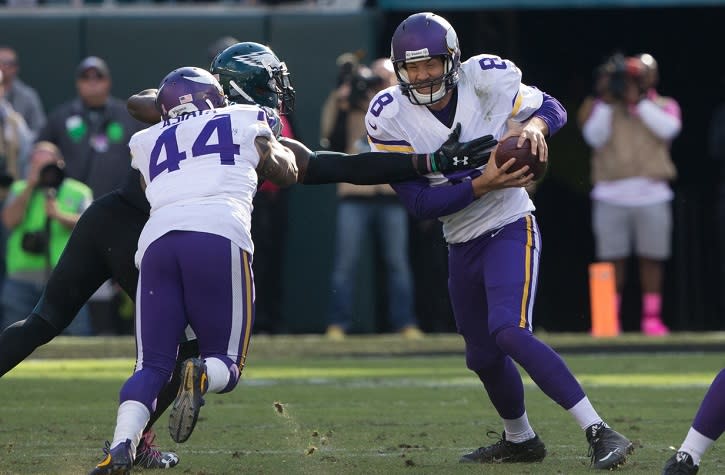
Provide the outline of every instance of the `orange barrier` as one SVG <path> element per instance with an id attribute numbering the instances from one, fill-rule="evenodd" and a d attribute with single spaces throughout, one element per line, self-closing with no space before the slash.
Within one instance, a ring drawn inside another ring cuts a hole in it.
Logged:
<path id="1" fill-rule="evenodd" d="M 601 262 L 589 264 L 589 277 L 592 327 L 591 332 L 592 336 L 597 337 L 612 337 L 620 335 L 620 327 L 618 315 L 616 292 L 615 272 L 614 265 L 609 262 Z"/>

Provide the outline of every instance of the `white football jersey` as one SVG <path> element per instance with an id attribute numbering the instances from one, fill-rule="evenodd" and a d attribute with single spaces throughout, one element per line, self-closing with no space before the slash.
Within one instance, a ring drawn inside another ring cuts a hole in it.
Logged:
<path id="1" fill-rule="evenodd" d="M 508 119 L 521 122 L 529 118 L 543 104 L 543 93 L 537 89 L 521 83 L 521 71 L 510 61 L 491 55 L 482 54 L 471 58 L 461 64 L 459 75 L 457 105 L 452 127 L 461 122 L 462 127 L 460 141 L 467 141 L 489 134 L 499 139 L 506 133 Z M 397 85 L 378 92 L 371 102 L 366 117 L 366 126 L 372 150 L 418 153 L 430 153 L 436 151 L 447 139 L 452 130 L 439 121 L 427 107 L 412 104 Z M 465 242 L 518 219 L 536 209 L 524 188 L 507 188 L 487 193 L 460 211 L 439 218 L 443 224 L 444 235 L 448 243 Z M 485 166 L 465 173 L 448 174 L 434 173 L 426 176 L 432 186 L 447 186 L 457 181 L 478 176 Z"/>
<path id="2" fill-rule="evenodd" d="M 132 166 L 140 171 L 147 185 L 146 196 L 151 206 L 150 217 L 141 234 L 136 255 L 136 264 L 139 265 L 148 246 L 157 239 L 172 230 L 198 231 L 224 236 L 252 255 L 251 223 L 252 201 L 256 192 L 258 179 L 256 168 L 260 159 L 254 141 L 257 136 L 272 137 L 264 111 L 254 105 L 233 105 L 227 107 L 186 114 L 157 124 L 135 134 L 129 142 L 132 156 Z"/>

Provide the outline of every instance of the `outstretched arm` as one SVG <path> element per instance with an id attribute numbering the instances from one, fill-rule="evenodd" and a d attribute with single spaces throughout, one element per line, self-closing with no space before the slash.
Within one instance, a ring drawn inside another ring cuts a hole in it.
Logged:
<path id="1" fill-rule="evenodd" d="M 395 153 L 364 153 L 355 155 L 333 152 L 314 152 L 298 141 L 287 138 L 280 138 L 280 142 L 294 153 L 295 158 L 299 171 L 297 182 L 301 184 L 322 184 L 344 182 L 362 185 L 379 184 L 411 179 L 421 176 L 416 167 L 416 159 L 419 155 Z"/>
<path id="2" fill-rule="evenodd" d="M 132 117 L 146 124 L 157 124 L 160 120 L 160 114 L 155 103 L 158 89 L 146 89 L 128 98 L 127 103 L 127 110 Z"/>
<path id="3" fill-rule="evenodd" d="M 345 182 L 362 185 L 390 183 L 411 180 L 430 173 L 452 171 L 475 168 L 486 163 L 492 149 L 498 143 L 489 135 L 466 142 L 459 142 L 460 128 L 458 125 L 447 141 L 435 152 L 427 154 L 418 154 L 379 152 L 369 152 L 351 155 L 341 153 L 322 151 L 314 152 L 296 140 L 281 138 L 281 142 L 294 153 L 299 170 L 298 183 L 305 184 L 319 184 Z"/>

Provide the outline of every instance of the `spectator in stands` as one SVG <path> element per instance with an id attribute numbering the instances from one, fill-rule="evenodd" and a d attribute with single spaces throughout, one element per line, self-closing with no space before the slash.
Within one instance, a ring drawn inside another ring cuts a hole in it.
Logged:
<path id="1" fill-rule="evenodd" d="M 328 329 L 325 333 L 330 339 L 343 339 L 352 322 L 357 274 L 365 236 L 377 237 L 386 272 L 388 295 L 388 315 L 393 326 L 403 337 L 417 339 L 423 336 L 414 313 L 413 286 L 408 253 L 408 218 L 407 213 L 389 185 L 355 185 L 341 182 L 338 186 L 338 200 L 336 249 L 332 278 L 332 291 Z M 369 67 L 353 64 L 351 74 L 344 76 L 345 71 L 341 71 L 342 81 L 333 95 L 337 107 L 326 109 L 335 117 L 323 117 L 323 123 L 336 125 L 338 136 L 329 138 L 328 142 L 333 145 L 344 137 L 344 150 L 331 150 L 353 154 L 369 151 L 364 118 L 370 100 L 376 92 L 396 83 L 391 61 L 382 58 L 373 62 L 377 75 Z"/>
<path id="2" fill-rule="evenodd" d="M 131 159 L 128 144 L 130 137 L 144 126 L 128 114 L 124 101 L 111 96 L 111 74 L 107 63 L 99 57 L 91 56 L 84 59 L 76 68 L 76 79 L 77 97 L 61 105 L 50 113 L 46 126 L 41 130 L 38 139 L 56 144 L 66 159 L 66 175 L 89 186 L 95 197 L 100 197 L 120 187 L 127 176 Z M 94 326 L 103 329 L 116 328 L 118 319 L 117 300 L 118 289 L 108 280 L 91 299 L 90 307 Z"/>
<path id="3" fill-rule="evenodd" d="M 26 84 L 18 77 L 19 67 L 18 57 L 16 51 L 12 48 L 8 46 L 0 46 L 0 71 L 3 75 L 5 88 L 5 98 L 24 119 L 26 123 L 35 136 L 37 135 L 46 122 L 46 117 L 42 103 L 38 94 L 33 88 Z"/>
<path id="4" fill-rule="evenodd" d="M 676 177 L 676 170 L 670 156 L 670 143 L 678 135 L 681 128 L 680 110 L 676 100 L 657 94 L 658 67 L 654 59 L 650 54 L 626 58 L 619 54 L 611 57 L 599 70 L 597 81 L 598 98 L 580 111 L 583 137 L 594 150 L 592 160 L 592 218 L 598 260 L 614 262 L 619 303 L 625 282 L 628 257 L 633 253 L 638 257 L 642 295 L 641 331 L 647 336 L 667 335 L 670 331 L 661 319 L 664 263 L 670 257 L 672 226 L 671 203 L 674 194 L 668 182 Z"/>
<path id="5" fill-rule="evenodd" d="M 5 175 L 4 184 L 9 185 L 8 181 L 20 178 L 26 165 L 32 141 L 32 134 L 23 118 L 6 98 L 6 84 L 4 75 L 0 69 L 0 175 Z M 5 195 L 0 195 L 0 202 L 4 199 Z"/>
<path id="6" fill-rule="evenodd" d="M 329 94 L 324 103 L 322 108 L 320 129 L 321 135 L 320 144 L 322 148 L 333 151 L 343 152 L 347 148 L 346 125 L 346 120 L 341 120 L 342 116 L 346 115 L 348 104 L 348 97 L 350 93 L 351 78 L 355 71 L 360 65 L 361 52 L 348 52 L 340 55 L 335 61 L 338 69 L 335 88 Z"/>
<path id="7" fill-rule="evenodd" d="M 59 149 L 51 142 L 37 142 L 32 150 L 29 169 L 26 179 L 14 182 L 2 212 L 2 222 L 9 231 L 6 254 L 7 274 L 0 296 L 4 317 L 3 327 L 25 318 L 40 297 L 46 280 L 59 258 L 81 213 L 89 206 L 92 200 L 92 193 L 89 187 L 74 179 L 65 177 L 63 157 Z M 80 314 L 66 330 L 70 333 L 86 335 L 91 333 L 87 314 Z"/>
<path id="8" fill-rule="evenodd" d="M 84 59 L 76 69 L 77 97 L 61 105 L 50 113 L 46 126 L 41 130 L 38 139 L 55 143 L 66 158 L 66 175 L 87 184 L 93 191 L 94 196 L 99 197 L 119 187 L 127 174 L 130 161 L 130 156 L 127 144 L 131 136 L 144 126 L 128 114 L 124 101 L 111 96 L 111 74 L 106 62 L 98 57 L 92 56 Z"/>
<path id="9" fill-rule="evenodd" d="M 4 77 L 0 67 L 0 209 L 4 204 L 13 181 L 19 178 L 26 165 L 32 140 L 32 134 L 21 115 L 16 112 L 13 107 L 5 98 L 6 91 Z M 5 228 L 0 226 L 0 277 L 0 290 L 2 287 L 6 273 L 5 246 L 7 234 Z M 0 324 L 3 320 L 2 308 L 0 304 Z"/>

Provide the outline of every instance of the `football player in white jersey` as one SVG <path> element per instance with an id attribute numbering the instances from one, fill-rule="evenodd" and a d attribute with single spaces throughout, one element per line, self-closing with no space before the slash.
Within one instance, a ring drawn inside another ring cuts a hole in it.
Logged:
<path id="1" fill-rule="evenodd" d="M 114 437 L 106 450 L 106 457 L 93 469 L 92 474 L 126 473 L 132 468 L 136 448 L 154 407 L 156 398 L 174 370 L 177 348 L 188 325 L 198 338 L 200 357 L 185 360 L 183 383 L 170 417 L 170 430 L 176 442 L 185 442 L 193 428 L 206 392 L 224 393 L 232 390 L 238 383 L 250 340 L 254 311 L 254 286 L 251 268 L 253 245 L 250 234 L 252 202 L 259 178 L 268 179 L 281 186 L 291 185 L 297 181 L 297 169 L 293 153 L 276 141 L 267 121 L 267 113 L 257 105 L 228 105 L 221 86 L 208 71 L 186 66 L 166 75 L 159 88 L 157 102 L 162 118 L 161 122 L 135 134 L 129 144 L 132 154 L 132 166 L 140 171 L 151 208 L 150 217 L 140 236 L 136 259 L 140 272 L 136 301 L 136 333 L 137 353 L 136 370 L 122 387 Z"/>
<path id="2" fill-rule="evenodd" d="M 525 409 L 523 384 L 514 362 L 522 366 L 544 393 L 573 415 L 585 434 L 591 449 L 593 468 L 610 469 L 623 463 L 633 444 L 608 426 L 597 413 L 563 360 L 550 347 L 533 336 L 531 319 L 539 267 L 540 235 L 533 213 L 535 208 L 524 188 L 533 181 L 527 167 L 507 174 L 513 159 L 499 168 L 492 157 L 485 166 L 473 170 L 429 174 L 414 181 L 392 185 L 410 212 L 420 219 L 438 218 L 442 221 L 444 235 L 449 245 L 449 291 L 457 326 L 465 341 L 466 365 L 479 376 L 491 401 L 503 421 L 504 431 L 500 441 L 462 456 L 460 462 L 489 463 L 539 462 L 546 456 L 545 445 L 530 426 Z M 519 147 L 529 139 L 532 151 L 543 161 L 548 160 L 547 138 L 566 123 L 566 112 L 556 99 L 521 82 L 522 72 L 510 61 L 482 53 L 461 63 L 457 34 L 443 17 L 428 12 L 411 15 L 398 26 L 391 41 L 391 56 L 400 84 L 382 91 L 372 99 L 366 118 L 369 140 L 374 150 L 424 153 L 438 149 L 456 123 L 463 124 L 462 140 L 491 133 L 498 140 L 519 134 Z"/>

